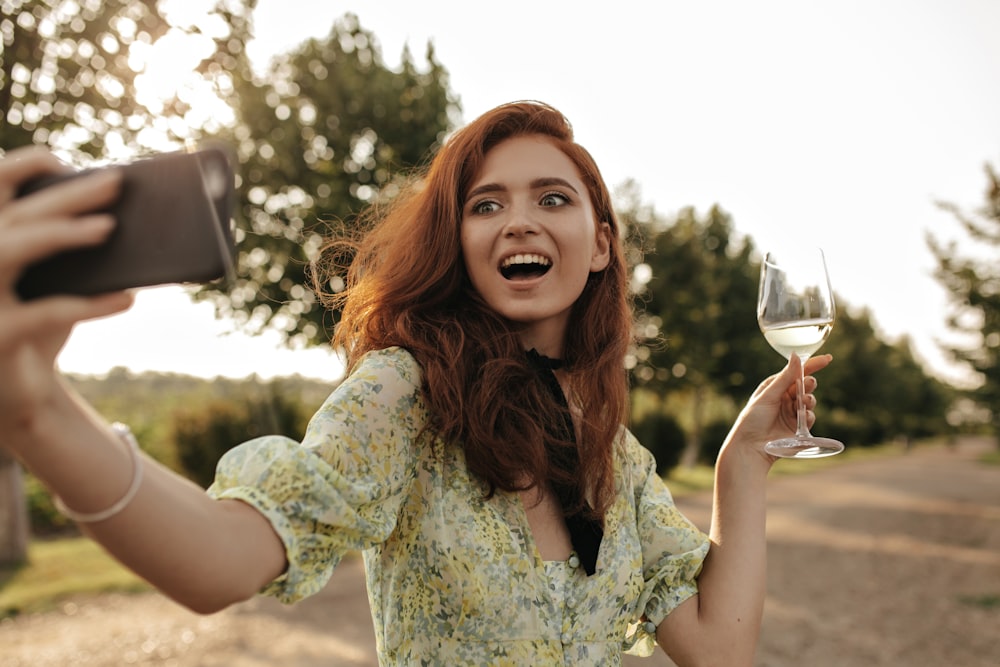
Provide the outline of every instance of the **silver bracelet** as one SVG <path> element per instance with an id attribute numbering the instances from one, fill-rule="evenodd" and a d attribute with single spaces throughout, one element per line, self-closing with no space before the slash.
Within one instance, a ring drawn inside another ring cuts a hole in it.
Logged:
<path id="1" fill-rule="evenodd" d="M 111 429 L 124 441 L 132 463 L 132 479 L 130 485 L 124 495 L 114 504 L 102 511 L 86 514 L 69 509 L 57 495 L 53 499 L 56 507 L 63 515 L 74 521 L 82 523 L 94 523 L 106 520 L 121 512 L 134 499 L 141 485 L 143 469 L 137 441 L 128 426 L 119 422 L 111 424 Z"/>

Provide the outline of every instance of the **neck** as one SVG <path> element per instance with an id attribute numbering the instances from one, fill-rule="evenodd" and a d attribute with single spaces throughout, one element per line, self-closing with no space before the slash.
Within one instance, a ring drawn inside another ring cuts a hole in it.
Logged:
<path id="1" fill-rule="evenodd" d="M 518 328 L 518 335 L 524 350 L 529 350 L 533 348 L 540 354 L 553 358 L 562 358 L 564 353 L 564 342 L 569 324 L 568 314 L 560 314 L 560 316 L 548 318 L 542 320 L 521 324 Z"/>
<path id="2" fill-rule="evenodd" d="M 525 351 L 534 349 L 539 354 L 554 359 L 561 359 L 563 354 L 563 348 L 562 339 L 553 337 L 529 335 L 529 332 L 523 332 L 520 337 L 522 346 Z"/>

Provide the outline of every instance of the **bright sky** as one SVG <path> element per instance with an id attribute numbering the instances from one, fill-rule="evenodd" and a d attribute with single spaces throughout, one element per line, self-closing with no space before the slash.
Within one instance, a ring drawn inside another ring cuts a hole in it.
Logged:
<path id="1" fill-rule="evenodd" d="M 592 151 L 612 188 L 631 177 L 641 185 L 644 199 L 666 215 L 691 204 L 701 211 L 717 202 L 734 217 L 734 225 L 761 249 L 792 239 L 825 247 L 834 289 L 849 305 L 869 307 L 885 336 L 910 335 L 930 369 L 954 378 L 933 341 L 944 336 L 945 295 L 930 274 L 934 263 L 923 239 L 927 231 L 949 238 L 957 235 L 957 224 L 934 204 L 942 199 L 972 210 L 984 203 L 984 162 L 1000 167 L 1000 3 L 993 0 L 781 0 L 619 1 L 585 10 L 583 3 L 512 0 L 479 7 L 445 0 L 358 2 L 323 0 L 259 0 L 251 55 L 260 62 L 310 36 L 326 36 L 334 20 L 350 10 L 379 38 L 386 63 L 396 65 L 407 42 L 419 64 L 430 38 L 469 119 L 502 102 L 537 98 L 557 106 L 573 121 L 578 140 Z M 130 314 L 79 326 L 59 361 L 67 372 L 103 373 L 115 365 L 209 376 L 284 375 L 336 378 L 340 365 L 324 350 L 282 351 L 274 338 L 247 339 L 213 317 L 210 305 L 192 305 L 179 287 L 144 290 Z"/>

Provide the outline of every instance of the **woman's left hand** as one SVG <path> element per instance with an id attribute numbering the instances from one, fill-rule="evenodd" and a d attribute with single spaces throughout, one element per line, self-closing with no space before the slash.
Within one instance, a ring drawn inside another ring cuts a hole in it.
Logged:
<path id="1" fill-rule="evenodd" d="M 764 380 L 757 388 L 735 422 L 723 447 L 723 452 L 732 453 L 734 449 L 742 453 L 754 452 L 765 458 L 769 465 L 777 459 L 764 451 L 764 444 L 771 440 L 792 435 L 796 429 L 798 404 L 797 387 L 800 375 L 800 362 L 797 356 L 793 355 L 781 372 Z M 815 420 L 816 398 L 813 393 L 817 386 L 817 380 L 812 374 L 826 367 L 832 360 L 832 356 L 828 354 L 809 358 L 804 368 L 805 377 L 804 384 L 807 425 L 811 427 Z"/>

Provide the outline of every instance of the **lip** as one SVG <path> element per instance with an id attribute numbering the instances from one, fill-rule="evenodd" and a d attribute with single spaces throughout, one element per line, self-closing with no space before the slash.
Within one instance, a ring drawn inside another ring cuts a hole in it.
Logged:
<path id="1" fill-rule="evenodd" d="M 548 274 L 544 274 L 534 278 L 519 280 L 515 281 L 500 277 L 502 284 L 505 288 L 514 292 L 526 292 L 534 290 L 546 280 Z"/>

